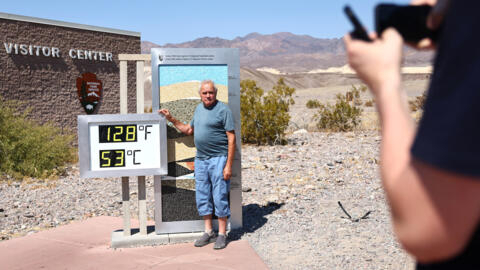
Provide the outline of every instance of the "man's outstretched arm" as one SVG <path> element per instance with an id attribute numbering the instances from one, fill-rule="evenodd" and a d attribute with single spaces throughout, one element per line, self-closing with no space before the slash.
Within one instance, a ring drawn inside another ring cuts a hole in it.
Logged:
<path id="1" fill-rule="evenodd" d="M 174 118 L 167 109 L 162 109 L 157 111 L 159 112 L 157 113 L 163 114 L 167 120 L 171 122 L 175 127 L 183 133 L 187 135 L 192 135 L 194 131 L 193 127 L 190 126 L 190 124 L 186 124 Z"/>

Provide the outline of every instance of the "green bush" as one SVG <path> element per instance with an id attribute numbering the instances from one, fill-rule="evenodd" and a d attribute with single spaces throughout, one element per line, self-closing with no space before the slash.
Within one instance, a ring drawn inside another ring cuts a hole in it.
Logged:
<path id="1" fill-rule="evenodd" d="M 352 91 L 347 92 L 346 95 L 338 94 L 336 97 L 336 102 L 334 105 L 326 104 L 321 104 L 318 112 L 314 115 L 313 120 L 315 121 L 318 129 L 332 131 L 336 132 L 341 131 L 352 131 L 361 121 L 360 115 L 361 117 L 362 109 L 356 104 L 361 104 L 358 89 L 352 86 Z"/>
<path id="2" fill-rule="evenodd" d="M 241 81 L 241 116 L 242 128 L 241 133 L 242 141 L 247 143 L 266 144 L 272 145 L 275 144 L 286 144 L 285 131 L 288 126 L 290 118 L 289 111 L 289 106 L 295 103 L 292 96 L 296 89 L 287 86 L 281 77 L 271 91 L 265 93 L 264 90 L 257 86 L 255 81 L 251 80 L 245 80 Z"/>
<path id="3" fill-rule="evenodd" d="M 319 108 L 321 104 L 320 103 L 318 100 L 308 100 L 306 104 L 306 107 L 310 109 L 317 108 Z"/>
<path id="4" fill-rule="evenodd" d="M 75 153 L 71 144 L 73 140 L 73 135 L 61 135 L 59 129 L 51 124 L 40 125 L 32 121 L 27 119 L 28 114 L 28 110 L 22 113 L 18 113 L 20 102 L 5 101 L 0 96 L 0 172 L 8 174 L 16 178 L 23 178 L 24 176 L 37 177 L 47 177 L 57 173 L 61 170 L 61 166 L 75 158 Z"/>

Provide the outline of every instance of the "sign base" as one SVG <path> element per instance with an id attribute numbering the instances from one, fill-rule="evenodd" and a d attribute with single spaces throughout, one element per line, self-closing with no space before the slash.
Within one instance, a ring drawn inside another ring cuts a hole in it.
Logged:
<path id="1" fill-rule="evenodd" d="M 147 235 L 142 235 L 139 233 L 139 229 L 131 229 L 131 236 L 125 236 L 122 230 L 113 231 L 111 237 L 111 248 L 128 248 L 144 246 L 152 246 L 172 244 L 178 243 L 193 242 L 202 236 L 204 232 L 186 233 L 155 234 L 154 226 L 147 226 Z"/>

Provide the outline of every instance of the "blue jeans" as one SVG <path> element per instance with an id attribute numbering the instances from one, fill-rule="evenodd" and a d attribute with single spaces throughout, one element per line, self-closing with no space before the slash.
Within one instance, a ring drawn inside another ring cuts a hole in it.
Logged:
<path id="1" fill-rule="evenodd" d="M 226 156 L 220 156 L 202 160 L 195 157 L 195 172 L 196 194 L 196 202 L 198 211 L 200 216 L 205 216 L 213 213 L 213 207 L 215 207 L 215 215 L 218 217 L 226 217 L 230 216 L 230 211 L 228 201 L 228 194 L 230 186 L 230 180 L 225 181 L 223 177 L 223 170 L 226 164 L 227 158 Z"/>

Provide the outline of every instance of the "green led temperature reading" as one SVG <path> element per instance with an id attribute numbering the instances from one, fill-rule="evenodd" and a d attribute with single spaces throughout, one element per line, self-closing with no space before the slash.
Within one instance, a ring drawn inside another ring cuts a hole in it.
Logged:
<path id="1" fill-rule="evenodd" d="M 99 142 L 102 143 L 130 142 L 137 142 L 137 125 L 99 125 Z"/>

